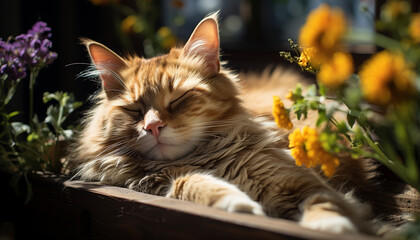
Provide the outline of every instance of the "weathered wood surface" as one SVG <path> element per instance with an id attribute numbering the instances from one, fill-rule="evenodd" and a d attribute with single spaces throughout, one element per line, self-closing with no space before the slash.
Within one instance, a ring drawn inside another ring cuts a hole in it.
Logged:
<path id="1" fill-rule="evenodd" d="M 34 195 L 31 201 L 25 208 L 26 223 L 31 226 L 27 235 L 32 237 L 37 236 L 49 239 L 186 239 L 323 239 L 379 239 L 370 236 L 360 235 L 335 235 L 303 228 L 291 221 L 236 213 L 234 214 L 186 202 L 136 192 L 128 189 L 102 185 L 95 183 L 88 183 L 44 176 L 36 176 L 33 180 Z"/>
<path id="2" fill-rule="evenodd" d="M 371 203 L 373 210 L 387 221 L 392 223 L 397 226 L 405 223 L 414 216 L 420 216 L 420 194 L 413 188 L 408 185 L 403 183 L 400 181 L 391 180 L 387 180 L 382 184 L 383 186 L 381 190 L 376 193 L 372 193 L 368 195 L 365 199 Z"/>

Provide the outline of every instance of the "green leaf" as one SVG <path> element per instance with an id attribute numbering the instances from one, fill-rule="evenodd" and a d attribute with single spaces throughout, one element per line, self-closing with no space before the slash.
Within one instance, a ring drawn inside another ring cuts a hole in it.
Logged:
<path id="1" fill-rule="evenodd" d="M 316 122 L 316 126 L 319 127 L 323 122 L 327 122 L 328 120 L 327 116 L 326 116 L 325 112 L 319 112 L 318 114 L 318 118 Z"/>
<path id="2" fill-rule="evenodd" d="M 347 105 L 350 109 L 357 109 L 362 100 L 362 92 L 359 90 L 361 89 L 355 88 L 350 87 L 345 89 L 344 94 L 345 101 Z"/>
<path id="3" fill-rule="evenodd" d="M 319 107 L 319 102 L 315 101 L 311 101 L 310 103 L 309 101 L 309 106 L 311 110 L 317 110 Z"/>
<path id="4" fill-rule="evenodd" d="M 347 126 L 345 122 L 339 122 L 337 125 L 337 127 L 339 131 L 339 132 L 344 134 L 348 132 L 348 130 Z"/>
<path id="5" fill-rule="evenodd" d="M 34 141 L 39 139 L 39 135 L 37 133 L 34 132 L 30 133 L 27 137 L 27 141 L 30 142 Z"/>
<path id="6" fill-rule="evenodd" d="M 18 111 L 14 111 L 8 114 L 8 118 L 11 118 L 20 114 L 19 113 Z"/>
<path id="7" fill-rule="evenodd" d="M 307 89 L 306 96 L 309 97 L 315 97 L 317 95 L 317 91 L 316 86 L 317 85 L 314 84 L 310 85 Z"/>
<path id="8" fill-rule="evenodd" d="M 350 127 L 352 128 L 354 125 L 356 118 L 350 114 L 347 114 L 347 121 Z"/>
<path id="9" fill-rule="evenodd" d="M 16 137 L 23 133 L 30 133 L 30 126 L 25 124 L 21 122 L 13 122 L 12 121 L 11 126 Z"/>
<path id="10" fill-rule="evenodd" d="M 43 103 L 47 103 L 52 100 L 54 100 L 59 101 L 59 97 L 57 95 L 57 91 L 56 93 L 44 92 L 43 97 Z"/>
<path id="11" fill-rule="evenodd" d="M 322 83 L 318 83 L 318 92 L 320 96 L 326 96 L 326 88 Z"/>
<path id="12" fill-rule="evenodd" d="M 320 139 L 319 137 L 322 146 L 324 150 L 328 151 L 326 152 L 334 153 L 339 151 L 337 144 L 339 138 L 337 134 L 335 132 L 327 130 L 328 131 L 323 131 L 320 135 Z"/>

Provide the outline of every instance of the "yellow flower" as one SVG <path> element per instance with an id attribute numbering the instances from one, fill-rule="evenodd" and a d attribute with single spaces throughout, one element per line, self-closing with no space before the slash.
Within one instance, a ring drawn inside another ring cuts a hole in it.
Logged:
<path id="1" fill-rule="evenodd" d="M 411 37 L 415 43 L 420 43 L 420 13 L 415 13 L 417 14 L 413 14 L 412 17 L 411 22 L 409 26 L 409 32 Z"/>
<path id="2" fill-rule="evenodd" d="M 397 54 L 393 54 L 385 50 L 376 54 L 365 62 L 359 74 L 361 83 L 362 92 L 366 100 L 374 104 L 385 105 L 410 98 L 415 92 L 414 79 L 415 75 L 405 61 L 402 55 Z"/>
<path id="3" fill-rule="evenodd" d="M 138 21 L 138 20 L 137 16 L 133 15 L 130 15 L 125 18 L 124 19 L 121 23 L 121 28 L 122 32 L 123 32 L 127 34 L 132 33 L 134 31 L 133 29 L 136 24 Z"/>
<path id="4" fill-rule="evenodd" d="M 346 21 L 344 13 L 339 9 L 331 9 L 329 5 L 323 3 L 322 5 L 310 13 L 303 27 L 301 28 L 299 38 L 299 45 L 307 48 L 314 47 L 317 51 L 317 57 L 320 62 L 329 58 L 332 54 L 337 49 L 346 30 Z"/>
<path id="5" fill-rule="evenodd" d="M 274 117 L 276 123 L 278 127 L 287 129 L 289 130 L 293 128 L 293 124 L 291 122 L 289 118 L 288 113 L 284 106 L 284 104 L 280 99 L 278 96 L 274 96 L 273 99 L 273 106 L 272 113 Z"/>
<path id="6" fill-rule="evenodd" d="M 297 166 L 301 166 L 303 165 L 308 168 L 312 167 L 321 166 L 321 170 L 323 171 L 325 176 L 330 177 L 334 175 L 336 169 L 339 165 L 339 160 L 333 155 L 324 150 L 318 136 L 317 130 L 306 126 L 302 129 L 295 129 L 289 136 L 289 146 L 292 155 L 295 160 Z"/>
<path id="7" fill-rule="evenodd" d="M 328 87 L 335 88 L 343 84 L 350 76 L 354 72 L 353 61 L 351 55 L 347 53 L 340 52 L 336 52 L 330 60 L 322 64 L 318 73 L 317 76 L 318 81 Z"/>
<path id="8" fill-rule="evenodd" d="M 293 97 L 293 92 L 291 91 L 289 91 L 285 97 L 285 98 L 289 100 L 294 100 L 292 99 Z"/>
<path id="9" fill-rule="evenodd" d="M 401 16 L 409 13 L 410 11 L 410 6 L 408 2 L 409 1 L 394 0 L 393 1 L 389 1 L 383 5 L 381 12 L 381 17 L 384 21 L 389 22 L 395 21 L 395 20 Z"/>
<path id="10" fill-rule="evenodd" d="M 313 48 L 304 48 L 300 55 L 298 64 L 303 67 L 305 68 L 313 66 L 317 66 L 319 65 L 316 60 L 316 49 L 312 47 Z"/>
<path id="11" fill-rule="evenodd" d="M 168 49 L 174 46 L 176 42 L 176 39 L 171 30 L 169 27 L 164 26 L 160 28 L 159 28 L 157 32 L 158 38 L 160 41 L 162 47 L 166 49 Z"/>

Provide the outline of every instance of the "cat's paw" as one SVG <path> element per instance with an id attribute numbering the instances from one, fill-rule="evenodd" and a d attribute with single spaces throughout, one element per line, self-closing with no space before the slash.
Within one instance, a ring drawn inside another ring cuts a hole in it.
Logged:
<path id="1" fill-rule="evenodd" d="M 334 233 L 354 233 L 358 232 L 358 231 L 357 227 L 353 224 L 351 220 L 344 216 L 338 215 L 334 215 L 336 216 L 328 216 L 310 217 L 312 218 L 304 217 L 299 223 L 300 225 L 309 228 L 322 231 Z"/>
<path id="2" fill-rule="evenodd" d="M 264 216 L 265 214 L 261 205 L 258 203 L 252 200 L 248 197 L 244 195 L 240 195 L 232 194 L 231 195 L 227 195 L 223 197 L 215 203 L 213 207 L 224 210 L 230 212 L 234 212 L 247 213 L 251 214 Z"/>

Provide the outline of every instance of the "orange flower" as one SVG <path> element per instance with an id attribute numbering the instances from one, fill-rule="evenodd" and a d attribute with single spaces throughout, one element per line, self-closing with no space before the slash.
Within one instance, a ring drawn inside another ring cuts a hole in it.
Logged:
<path id="1" fill-rule="evenodd" d="M 329 58 L 338 48 L 346 29 L 346 21 L 345 16 L 341 9 L 331 9 L 329 5 L 323 3 L 322 5 L 310 13 L 303 27 L 301 28 L 299 38 L 299 45 L 306 48 L 315 48 L 317 52 L 317 59 L 321 62 Z"/>
<path id="2" fill-rule="evenodd" d="M 130 15 L 125 18 L 124 19 L 121 23 L 121 28 L 122 32 L 123 32 L 127 34 L 134 32 L 134 26 L 137 24 L 138 20 L 137 16 L 134 15 Z"/>
<path id="3" fill-rule="evenodd" d="M 273 106 L 272 113 L 274 117 L 275 121 L 278 126 L 278 127 L 287 129 L 289 130 L 293 128 L 293 125 L 290 120 L 289 117 L 287 110 L 285 108 L 283 103 L 278 96 L 274 96 L 273 99 Z"/>
<path id="4" fill-rule="evenodd" d="M 335 88 L 341 85 L 350 77 L 354 70 L 353 61 L 351 55 L 346 53 L 340 52 L 336 52 L 330 60 L 321 65 L 320 69 L 317 75 L 318 81 L 328 87 Z"/>
<path id="5" fill-rule="evenodd" d="M 321 166 L 321 170 L 323 171 L 325 176 L 332 177 L 335 173 L 336 169 L 340 163 L 338 159 L 333 155 L 324 150 L 320 141 L 316 129 L 311 128 L 306 126 L 303 130 L 299 129 L 295 129 L 289 136 L 289 147 L 292 155 L 296 162 L 296 165 L 301 166 L 303 165 L 308 168 L 312 167 Z"/>
<path id="6" fill-rule="evenodd" d="M 398 18 L 410 12 L 410 5 L 408 1 L 394 0 L 390 0 L 392 1 L 387 1 L 383 6 L 381 12 L 381 17 L 384 21 L 389 22 L 395 21 Z"/>
<path id="7" fill-rule="evenodd" d="M 291 91 L 289 91 L 285 97 L 286 99 L 291 100 L 292 100 L 293 96 L 293 92 Z"/>
<path id="8" fill-rule="evenodd" d="M 415 92 L 414 79 L 415 75 L 406 62 L 403 56 L 399 54 L 394 54 L 385 50 L 376 54 L 363 65 L 359 74 L 363 94 L 366 100 L 372 103 L 380 105 L 385 105 L 412 97 Z"/>
<path id="9" fill-rule="evenodd" d="M 409 32 L 411 37 L 415 43 L 420 43 L 420 13 L 415 13 L 417 14 L 413 14 L 412 17 L 411 22 L 409 26 Z"/>
<path id="10" fill-rule="evenodd" d="M 157 35 L 162 47 L 166 49 L 168 49 L 172 47 L 176 44 L 176 38 L 169 27 L 164 26 L 160 28 L 159 28 L 157 32 Z"/>
<path id="11" fill-rule="evenodd" d="M 317 67 L 319 66 L 319 62 L 316 57 L 317 56 L 317 52 L 315 48 L 311 47 L 313 48 L 305 48 L 301 53 L 298 64 L 302 67 L 306 69 L 312 68 L 313 65 L 313 67 Z"/>

